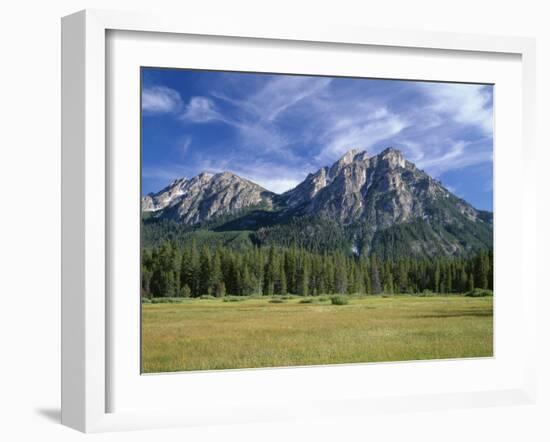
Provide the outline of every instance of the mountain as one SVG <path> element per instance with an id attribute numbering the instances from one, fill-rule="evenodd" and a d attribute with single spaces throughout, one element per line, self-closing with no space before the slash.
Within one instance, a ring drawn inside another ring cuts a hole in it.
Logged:
<path id="1" fill-rule="evenodd" d="M 471 254 L 479 250 L 492 248 L 492 213 L 477 210 L 453 194 L 440 183 L 405 159 L 399 150 L 388 148 L 377 155 L 369 156 L 365 151 L 350 150 L 331 166 L 322 168 L 306 177 L 302 183 L 281 195 L 274 194 L 251 182 L 228 172 L 214 175 L 203 173 L 194 178 L 177 180 L 158 193 L 145 196 L 142 201 L 142 211 L 149 212 L 153 220 L 172 220 L 195 229 L 204 228 L 220 233 L 247 231 L 251 242 L 259 245 L 272 244 L 288 246 L 294 243 L 319 252 L 340 247 L 355 253 L 376 254 L 383 257 L 408 256 L 458 256 Z M 204 227 L 204 223 L 217 221 L 216 227 Z"/>
<path id="2" fill-rule="evenodd" d="M 214 174 L 204 172 L 191 179 L 183 178 L 176 180 L 156 194 L 150 194 L 142 198 L 142 212 L 156 212 L 156 217 L 175 219 L 186 224 L 190 225 L 206 221 L 224 215 L 235 213 L 250 207 L 259 207 L 270 208 L 275 195 L 258 185 L 229 172 Z"/>
<path id="3" fill-rule="evenodd" d="M 376 230 L 419 218 L 428 219 L 437 215 L 433 210 L 442 201 L 449 199 L 448 210 L 438 216 L 447 216 L 450 222 L 457 212 L 473 221 L 479 218 L 477 211 L 466 202 L 454 196 L 438 182 L 419 169 L 413 164 L 405 160 L 399 150 L 388 148 L 376 156 L 368 157 L 365 152 L 349 151 L 330 168 L 326 167 L 309 176 L 298 186 L 284 195 L 286 204 L 297 209 L 297 213 L 325 215 L 336 219 L 344 225 L 359 221 L 365 221 Z"/>

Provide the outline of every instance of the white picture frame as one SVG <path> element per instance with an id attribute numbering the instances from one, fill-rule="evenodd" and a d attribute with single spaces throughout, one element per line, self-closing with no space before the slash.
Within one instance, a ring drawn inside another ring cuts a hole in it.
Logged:
<path id="1" fill-rule="evenodd" d="M 87 10 L 62 18 L 62 350 L 62 423 L 84 432 L 194 425 L 224 422 L 245 422 L 302 417 L 338 415 L 364 415 L 375 410 L 389 412 L 406 410 L 452 408 L 506 404 L 534 403 L 536 395 L 535 339 L 527 340 L 521 362 L 523 368 L 521 384 L 510 388 L 484 390 L 478 387 L 459 393 L 449 393 L 442 390 L 423 395 L 393 395 L 373 397 L 329 397 L 305 407 L 292 404 L 254 410 L 252 403 L 242 404 L 235 398 L 236 415 L 188 415 L 177 409 L 157 411 L 109 412 L 108 399 L 111 386 L 108 374 L 112 356 L 107 337 L 111 314 L 106 291 L 108 284 L 108 246 L 111 232 L 107 227 L 109 216 L 109 184 L 106 123 L 108 112 L 106 74 L 107 52 L 106 37 L 108 31 L 133 31 L 169 34 L 230 37 L 292 42 L 329 43 L 376 46 L 380 48 L 431 49 L 446 51 L 468 51 L 482 56 L 486 53 L 509 54 L 521 57 L 521 156 L 524 180 L 521 192 L 521 225 L 516 233 L 521 239 L 522 292 L 521 315 L 517 321 L 525 336 L 534 336 L 536 311 L 535 260 L 536 254 L 535 221 L 535 195 L 528 183 L 534 179 L 534 170 L 535 40 L 524 38 L 350 28 L 341 26 L 312 25 L 297 27 L 279 23 L 217 22 L 190 17 L 169 17 L 133 13 Z M 207 373 L 220 385 L 228 378 L 222 373 Z M 269 376 L 269 370 L 262 370 L 262 376 Z M 246 371 L 240 371 L 239 377 L 247 376 Z M 378 365 L 379 372 L 389 366 Z"/>

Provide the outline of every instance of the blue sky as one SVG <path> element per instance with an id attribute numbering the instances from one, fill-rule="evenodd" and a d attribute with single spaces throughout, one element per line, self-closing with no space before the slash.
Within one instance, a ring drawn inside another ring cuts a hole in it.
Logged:
<path id="1" fill-rule="evenodd" d="M 365 150 L 373 155 L 390 146 L 400 149 L 408 160 L 438 179 L 450 190 L 480 209 L 493 210 L 493 87 L 487 85 L 459 84 L 389 80 L 219 72 L 193 70 L 142 68 L 142 193 L 156 192 L 177 178 L 194 176 L 203 171 L 217 172 L 228 170 L 253 181 L 274 192 L 281 193 L 295 186 L 309 173 L 331 164 L 350 148 Z"/>

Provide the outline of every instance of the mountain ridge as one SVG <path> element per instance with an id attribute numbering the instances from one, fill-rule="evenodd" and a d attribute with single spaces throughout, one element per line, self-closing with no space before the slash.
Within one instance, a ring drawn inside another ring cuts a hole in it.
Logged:
<path id="1" fill-rule="evenodd" d="M 325 226 L 314 235 L 326 234 L 326 219 L 332 227 L 331 235 L 347 238 L 351 248 L 371 253 L 377 246 L 386 249 L 385 243 L 400 242 L 394 248 L 407 243 L 412 255 L 461 255 L 483 248 L 492 248 L 492 213 L 475 208 L 448 190 L 438 181 L 405 159 L 400 150 L 390 147 L 371 157 L 367 152 L 354 149 L 349 150 L 336 162 L 307 175 L 305 179 L 292 189 L 280 194 L 268 191 L 259 185 L 230 172 L 211 174 L 204 172 L 190 179 L 183 178 L 176 180 L 156 194 L 150 194 L 142 198 L 142 212 L 148 212 L 154 220 L 169 219 L 193 228 L 229 217 L 234 219 L 217 229 L 249 230 L 254 232 L 252 240 L 269 243 L 275 234 L 279 243 L 285 243 L 285 232 L 299 241 L 318 225 Z M 300 233 L 297 237 L 290 230 L 289 224 Z M 300 222 L 304 219 L 311 220 L 310 225 Z M 383 252 L 393 254 L 393 250 Z"/>

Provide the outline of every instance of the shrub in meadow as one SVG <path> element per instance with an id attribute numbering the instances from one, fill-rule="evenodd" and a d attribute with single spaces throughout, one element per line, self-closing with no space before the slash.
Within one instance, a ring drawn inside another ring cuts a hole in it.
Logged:
<path id="1" fill-rule="evenodd" d="M 471 297 L 484 297 L 493 296 L 493 291 L 488 289 L 484 289 L 476 288 L 475 289 L 470 291 L 466 293 L 466 296 Z"/>
<path id="2" fill-rule="evenodd" d="M 315 302 L 315 299 L 311 298 L 304 298 L 299 301 L 299 303 L 304 304 L 310 304 Z"/>
<path id="3" fill-rule="evenodd" d="M 330 298 L 331 300 L 331 304 L 334 305 L 344 305 L 348 304 L 349 301 L 347 297 L 343 296 L 334 296 Z"/>

